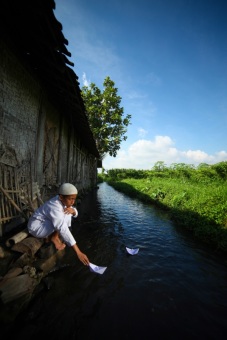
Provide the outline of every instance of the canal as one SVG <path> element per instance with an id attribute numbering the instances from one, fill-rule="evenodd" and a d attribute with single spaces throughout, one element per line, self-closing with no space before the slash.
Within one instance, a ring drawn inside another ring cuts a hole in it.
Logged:
<path id="1" fill-rule="evenodd" d="M 42 339 L 42 337 L 53 339 L 77 339 L 81 340 L 124 339 L 227 339 L 227 273 L 226 260 L 215 254 L 181 230 L 168 218 L 168 214 L 150 205 L 128 197 L 112 188 L 106 183 L 102 183 L 97 190 L 87 195 L 78 207 L 79 217 L 72 227 L 72 231 L 80 248 L 95 265 L 108 267 L 102 275 L 94 273 L 80 263 L 72 249 L 68 248 L 64 257 L 56 269 L 45 280 L 45 284 L 30 305 L 16 321 L 10 331 L 11 335 L 16 332 L 18 339 Z M 140 249 L 137 255 L 131 255 L 126 252 L 126 247 Z"/>

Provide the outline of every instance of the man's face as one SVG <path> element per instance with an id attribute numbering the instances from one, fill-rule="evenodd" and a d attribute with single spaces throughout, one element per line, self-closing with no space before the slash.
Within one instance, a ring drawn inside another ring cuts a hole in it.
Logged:
<path id="1" fill-rule="evenodd" d="M 75 202 L 77 195 L 75 194 L 73 195 L 59 195 L 60 197 L 60 199 L 64 206 L 65 205 L 67 207 L 69 207 L 75 204 Z"/>

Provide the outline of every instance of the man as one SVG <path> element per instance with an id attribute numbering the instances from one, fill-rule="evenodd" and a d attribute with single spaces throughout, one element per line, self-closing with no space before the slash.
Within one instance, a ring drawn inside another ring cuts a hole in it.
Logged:
<path id="1" fill-rule="evenodd" d="M 89 260 L 85 254 L 81 252 L 77 245 L 75 240 L 69 229 L 71 225 L 71 218 L 74 217 L 74 218 L 78 216 L 78 211 L 73 205 L 75 202 L 78 192 L 76 187 L 70 183 L 65 183 L 60 186 L 59 190 L 59 194 L 46 202 L 36 210 L 30 218 L 28 222 L 28 229 L 29 233 L 35 237 L 40 238 L 47 238 L 47 241 L 53 242 L 57 250 L 63 250 L 65 247 L 67 245 L 73 248 L 77 255 L 80 261 L 85 265 L 89 265 Z M 63 243 L 61 240 L 62 237 Z"/>

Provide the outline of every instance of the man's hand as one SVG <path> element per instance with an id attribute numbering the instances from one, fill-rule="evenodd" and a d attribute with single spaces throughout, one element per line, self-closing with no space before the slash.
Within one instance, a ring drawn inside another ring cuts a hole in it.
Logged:
<path id="1" fill-rule="evenodd" d="M 88 266 L 89 264 L 89 260 L 85 254 L 81 252 L 77 254 L 79 259 L 83 264 Z"/>
<path id="2" fill-rule="evenodd" d="M 75 215 L 76 213 L 74 208 L 70 207 L 66 207 L 65 209 L 64 207 L 64 213 L 66 214 L 70 214 Z"/>
<path id="3" fill-rule="evenodd" d="M 83 264 L 88 266 L 90 262 L 87 256 L 83 253 L 82 253 L 77 245 L 78 244 L 74 244 L 72 247 L 76 253 L 79 259 Z"/>

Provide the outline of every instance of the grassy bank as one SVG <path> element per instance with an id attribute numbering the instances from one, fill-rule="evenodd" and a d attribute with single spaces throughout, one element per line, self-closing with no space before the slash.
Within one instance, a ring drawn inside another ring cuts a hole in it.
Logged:
<path id="1" fill-rule="evenodd" d="M 216 249 L 227 253 L 227 182 L 225 178 L 225 172 L 220 175 L 212 169 L 207 169 L 202 171 L 194 169 L 187 169 L 190 171 L 175 172 L 170 169 L 164 169 L 164 171 L 148 171 L 122 170 L 113 170 L 100 177 L 116 189 L 132 197 L 135 197 L 145 202 L 149 202 L 169 211 L 170 217 L 179 225 L 191 231 L 196 238 L 210 245 Z"/>

